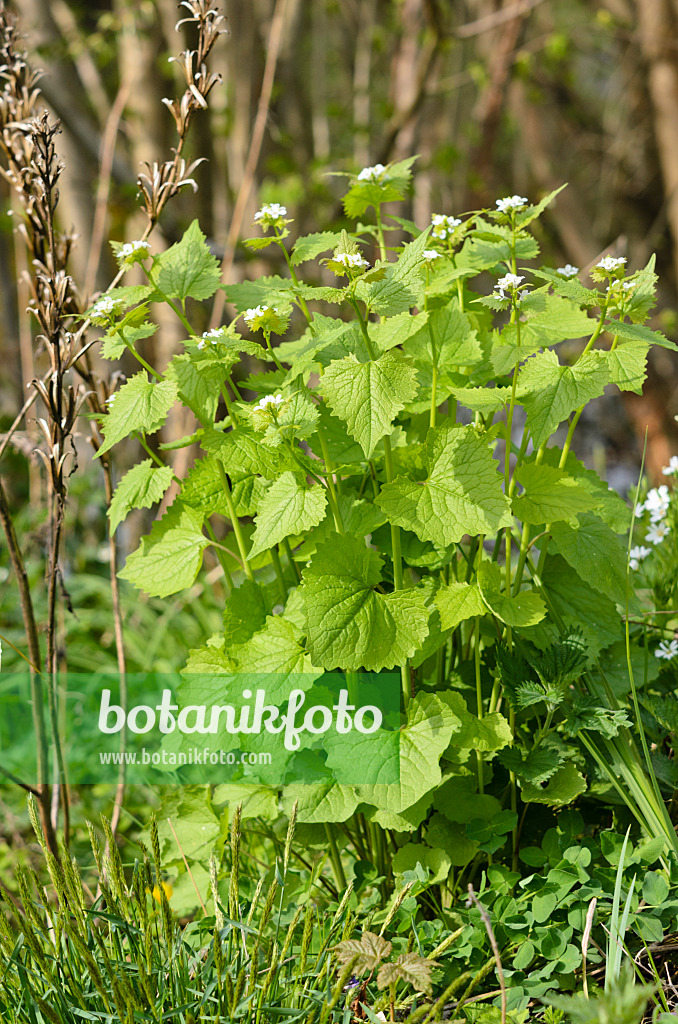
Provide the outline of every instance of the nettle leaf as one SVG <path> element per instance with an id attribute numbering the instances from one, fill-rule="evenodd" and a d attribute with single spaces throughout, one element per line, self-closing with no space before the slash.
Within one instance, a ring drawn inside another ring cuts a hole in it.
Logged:
<path id="1" fill-rule="evenodd" d="M 292 534 L 303 534 L 319 524 L 325 517 L 327 502 L 325 488 L 317 484 L 308 487 L 299 483 L 293 472 L 288 471 L 272 484 L 260 502 L 259 511 L 255 519 L 256 528 L 252 538 L 252 546 L 248 557 L 254 557 L 262 551 L 274 546 Z"/>
<path id="2" fill-rule="evenodd" d="M 151 596 L 166 597 L 189 587 L 194 583 L 202 562 L 203 551 L 211 542 L 202 533 L 203 516 L 201 512 L 175 503 L 162 519 L 155 522 L 150 534 L 142 539 L 137 550 L 128 556 L 124 567 L 118 574 L 119 578 L 126 579 Z"/>
<path id="3" fill-rule="evenodd" d="M 621 539 L 597 516 L 592 513 L 582 513 L 576 526 L 560 522 L 552 524 L 551 537 L 558 551 L 579 575 L 587 583 L 621 605 L 625 605 L 627 586 L 627 558 L 626 549 Z"/>
<path id="4" fill-rule="evenodd" d="M 547 784 L 543 787 L 528 781 L 521 781 L 521 795 L 525 803 L 531 802 L 545 804 L 551 806 L 563 806 L 572 802 L 587 788 L 585 779 L 577 769 L 572 761 L 568 761 L 551 777 Z"/>
<path id="5" fill-rule="evenodd" d="M 535 448 L 539 447 L 571 413 L 592 399 L 603 394 L 605 386 L 610 382 L 610 371 L 603 352 L 592 351 L 581 357 L 573 367 L 560 365 L 557 355 L 549 350 L 529 358 L 519 373 L 518 382 L 519 401 L 526 408 L 527 422 Z"/>
<path id="6" fill-rule="evenodd" d="M 337 246 L 341 239 L 341 232 L 325 231 L 311 234 L 298 238 L 292 249 L 291 260 L 293 266 L 297 266 Z"/>
<path id="7" fill-rule="evenodd" d="M 170 298 L 204 300 L 209 298 L 216 292 L 220 279 L 220 263 L 206 244 L 205 236 L 200 229 L 198 221 L 194 220 L 184 234 L 183 238 L 155 259 L 154 266 L 158 289 Z"/>
<path id="8" fill-rule="evenodd" d="M 601 705 L 595 696 L 581 695 L 575 697 L 571 705 L 566 708 L 564 716 L 565 734 L 569 736 L 574 736 L 582 730 L 586 730 L 600 733 L 609 739 L 615 737 L 621 728 L 630 727 L 631 723 L 625 710 L 621 709 L 614 709 Z"/>
<path id="9" fill-rule="evenodd" d="M 375 502 L 386 514 L 390 522 L 413 532 L 421 539 L 446 547 L 461 540 L 465 534 L 491 534 L 512 524 L 509 502 L 503 492 L 501 477 L 486 440 L 477 434 L 473 428 L 454 425 L 429 430 L 426 441 L 428 476 L 424 481 L 412 481 L 399 476 L 391 483 L 385 484 Z"/>
<path id="10" fill-rule="evenodd" d="M 546 613 L 546 607 L 542 598 L 536 592 L 522 591 L 513 597 L 501 592 L 505 584 L 498 564 L 486 559 L 479 563 L 477 575 L 479 589 L 485 603 L 491 612 L 505 624 L 516 627 L 522 627 L 534 625 L 543 619 Z"/>
<path id="11" fill-rule="evenodd" d="M 422 254 L 428 245 L 429 228 L 413 241 L 405 245 L 397 261 L 389 264 L 383 277 L 375 281 L 358 281 L 355 291 L 356 296 L 363 301 L 375 313 L 385 316 L 390 316 L 408 311 L 413 305 L 417 304 L 421 281 Z"/>
<path id="12" fill-rule="evenodd" d="M 611 382 L 617 385 L 620 390 L 642 394 L 642 389 L 647 373 L 647 357 L 649 349 L 648 345 L 644 343 L 627 342 L 610 351 L 605 353 L 609 365 Z"/>
<path id="13" fill-rule="evenodd" d="M 230 369 L 238 360 L 236 352 L 220 358 L 210 351 L 204 353 L 175 355 L 167 366 L 166 373 L 167 379 L 175 382 L 180 397 L 184 404 L 189 407 L 200 422 L 213 422 L 215 417 L 220 396 L 220 389 L 227 377 Z"/>
<path id="14" fill-rule="evenodd" d="M 460 582 L 452 582 L 447 585 L 441 586 L 435 595 L 434 600 L 435 605 L 439 612 L 442 631 L 452 629 L 462 621 L 478 615 L 485 615 L 486 609 L 478 585 Z"/>
<path id="15" fill-rule="evenodd" d="M 497 758 L 509 771 L 513 771 L 520 780 L 530 783 L 541 783 L 546 781 L 554 775 L 563 764 L 563 758 L 554 750 L 542 747 L 529 751 L 525 757 L 520 749 L 516 747 L 501 751 Z"/>
<path id="16" fill-rule="evenodd" d="M 414 397 L 417 389 L 415 369 L 411 363 L 394 352 L 387 352 L 377 360 L 361 363 L 352 354 L 341 360 L 330 363 L 320 382 L 320 388 L 334 414 L 346 422 L 349 432 L 360 444 L 367 459 L 371 458 L 379 440 L 390 432 L 394 418 Z"/>
<path id="17" fill-rule="evenodd" d="M 512 497 L 513 514 L 522 522 L 537 525 L 551 523 L 560 520 L 571 520 L 576 514 L 596 508 L 601 504 L 601 499 L 595 497 L 564 471 L 559 468 L 533 462 L 526 462 L 516 470 L 516 479 L 526 489 L 522 495 Z"/>
<path id="18" fill-rule="evenodd" d="M 115 402 L 110 406 L 110 410 L 102 419 L 102 430 L 105 436 L 105 440 L 97 452 L 98 456 L 109 450 L 112 446 L 136 431 L 152 433 L 159 429 L 165 421 L 167 414 L 177 398 L 177 388 L 174 382 L 167 380 L 156 381 L 148 379 L 145 369 L 130 377 L 115 394 Z"/>
<path id="19" fill-rule="evenodd" d="M 150 458 L 139 462 L 123 476 L 116 488 L 107 513 L 110 521 L 110 529 L 111 535 L 132 509 L 150 507 L 161 500 L 172 481 L 173 473 L 171 466 L 157 467 Z"/>
<path id="20" fill-rule="evenodd" d="M 307 646 L 314 663 L 327 669 L 341 668 L 350 671 L 363 667 L 367 671 L 395 667 L 413 655 L 427 635 L 429 614 L 422 591 L 414 589 L 381 594 L 374 589 L 381 581 L 382 559 L 359 538 L 334 533 L 328 541 L 320 545 L 304 571 L 302 587 L 307 624 Z"/>

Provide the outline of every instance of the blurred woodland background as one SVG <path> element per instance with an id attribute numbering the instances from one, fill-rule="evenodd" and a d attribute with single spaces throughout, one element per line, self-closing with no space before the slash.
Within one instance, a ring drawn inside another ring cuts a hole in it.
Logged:
<path id="1" fill-rule="evenodd" d="M 271 252 L 249 253 L 235 242 L 251 233 L 252 214 L 264 200 L 285 203 L 299 234 L 343 223 L 335 182 L 327 170 L 347 171 L 420 153 L 409 209 L 397 210 L 425 227 L 434 212 L 458 215 L 515 192 L 534 200 L 565 181 L 570 184 L 543 218 L 542 245 L 546 262 L 587 267 L 605 251 L 625 256 L 634 271 L 655 251 L 662 289 L 656 325 L 676 338 L 678 297 L 678 0 L 221 0 L 229 34 L 219 37 L 209 65 L 223 77 L 192 126 L 185 153 L 188 158 L 208 157 L 195 171 L 198 192 L 187 189 L 167 208 L 152 239 L 156 249 L 174 242 L 195 215 L 218 254 L 233 262 L 230 280 L 279 269 Z M 84 305 L 113 279 L 115 268 L 107 239 L 136 239 L 145 225 L 136 196 L 140 163 L 167 160 L 176 141 L 174 122 L 163 98 L 180 95 L 185 84 L 179 67 L 167 58 L 189 44 L 174 30 L 183 10 L 172 0 L 17 0 L 11 5 L 34 65 L 44 70 L 39 88 L 64 129 L 56 142 L 66 167 L 60 181 L 60 226 L 76 235 L 70 266 Z M 635 481 L 646 427 L 649 432 L 647 466 L 654 482 L 677 447 L 678 363 L 673 353 L 655 348 L 644 397 L 629 393 L 595 403 L 595 419 L 580 436 L 578 452 L 623 491 Z M 27 265 L 25 251 L 13 226 L 13 198 L 2 181 L 0 229 L 0 434 L 12 423 L 41 356 L 31 342 L 26 289 L 15 284 Z M 169 323 L 155 343 L 171 355 L 178 335 Z M 172 429 L 180 437 L 186 424 L 176 423 Z M 21 481 L 26 465 L 16 463 Z"/>

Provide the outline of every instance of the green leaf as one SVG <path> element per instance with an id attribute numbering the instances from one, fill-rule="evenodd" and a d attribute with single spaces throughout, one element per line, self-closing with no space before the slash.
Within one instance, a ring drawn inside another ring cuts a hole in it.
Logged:
<path id="1" fill-rule="evenodd" d="M 534 625 L 543 619 L 546 613 L 546 607 L 542 598 L 536 593 L 529 591 L 522 591 L 512 597 L 501 592 L 504 583 L 499 565 L 486 559 L 479 563 L 477 575 L 480 591 L 486 605 L 503 623 L 515 627 L 524 627 Z"/>
<path id="2" fill-rule="evenodd" d="M 225 603 L 223 617 L 224 631 L 227 647 L 230 650 L 245 643 L 256 633 L 264 627 L 271 608 L 263 589 L 258 583 L 245 578 L 238 588 L 231 592 Z"/>
<path id="3" fill-rule="evenodd" d="M 478 615 L 485 615 L 486 609 L 478 585 L 454 581 L 449 584 L 440 587 L 434 598 L 434 602 L 439 612 L 442 630 L 453 629 L 460 622 Z"/>
<path id="4" fill-rule="evenodd" d="M 454 745 L 461 748 L 478 750 L 482 752 L 491 752 L 499 750 L 513 742 L 513 734 L 508 721 L 500 712 L 492 712 L 487 714 L 481 719 L 468 712 L 464 698 L 455 692 L 445 694 L 446 699 L 454 714 L 461 721 L 461 726 L 454 736 Z"/>
<path id="5" fill-rule="evenodd" d="M 475 819 L 489 821 L 501 811 L 501 805 L 497 798 L 488 794 L 477 794 L 477 781 L 474 776 L 453 776 L 444 780 L 436 791 L 433 803 L 434 808 L 443 814 L 450 822 L 463 824 Z"/>
<path id="6" fill-rule="evenodd" d="M 569 761 L 554 774 L 544 787 L 525 781 L 521 783 L 521 792 L 522 798 L 525 803 L 531 802 L 545 804 L 551 806 L 564 806 L 574 801 L 576 797 L 586 790 L 586 783 L 584 778 L 576 768 L 573 761 Z"/>
<path id="7" fill-rule="evenodd" d="M 255 281 L 247 281 L 236 284 L 230 284 L 222 286 L 228 301 L 233 303 L 239 313 L 259 305 L 267 305 L 271 307 L 281 306 L 285 307 L 290 305 L 294 297 L 293 288 L 293 282 L 288 278 L 274 276 L 270 277 L 262 277 Z"/>
<path id="8" fill-rule="evenodd" d="M 527 422 L 535 448 L 540 447 L 568 415 L 594 398 L 602 395 L 605 387 L 610 381 L 610 372 L 603 352 L 592 351 L 581 357 L 573 367 L 560 365 L 557 355 L 549 350 L 529 358 L 519 373 L 518 382 L 519 400 L 526 410 Z"/>
<path id="9" fill-rule="evenodd" d="M 430 314 L 425 312 L 414 315 L 406 312 L 387 318 L 379 323 L 368 323 L 368 332 L 375 348 L 380 354 L 400 345 L 404 345 L 414 336 L 419 334 L 424 328 Z"/>
<path id="10" fill-rule="evenodd" d="M 405 245 L 397 261 L 389 264 L 384 276 L 375 281 L 358 281 L 355 291 L 356 296 L 367 304 L 374 313 L 385 316 L 390 316 L 405 312 L 417 303 L 421 280 L 422 253 L 428 245 L 429 228 L 416 239 Z"/>
<path id="11" fill-rule="evenodd" d="M 110 331 L 103 336 L 101 354 L 103 358 L 111 360 L 119 359 L 127 348 L 134 348 L 137 341 L 147 338 L 155 334 L 158 329 L 156 324 L 149 322 L 140 322 L 137 314 L 141 311 L 141 319 L 144 320 L 147 312 L 147 307 L 143 306 L 131 312 Z"/>
<path id="12" fill-rule="evenodd" d="M 274 479 L 287 469 L 291 469 L 295 465 L 286 451 L 281 447 L 272 447 L 263 443 L 260 435 L 243 427 L 239 427 L 227 433 L 211 428 L 206 428 L 200 439 L 201 445 L 205 451 L 216 456 L 223 463 L 227 474 L 234 470 L 247 474 L 258 474 L 269 480 Z"/>
<path id="13" fill-rule="evenodd" d="M 461 540 L 464 535 L 490 534 L 513 524 L 509 503 L 503 492 L 501 478 L 487 442 L 473 428 L 454 425 L 429 430 L 426 441 L 428 476 L 424 481 L 413 481 L 398 476 L 394 482 L 384 485 L 375 503 L 385 512 L 390 522 L 413 532 L 421 539 L 446 547 Z"/>
<path id="14" fill-rule="evenodd" d="M 512 391 L 511 387 L 498 387 L 449 387 L 450 394 L 458 400 L 461 405 L 475 412 L 479 412 L 484 415 L 496 412 L 510 401 Z"/>
<path id="15" fill-rule="evenodd" d="M 110 529 L 111 535 L 131 510 L 137 508 L 148 508 L 161 500 L 172 481 L 173 473 L 171 466 L 156 467 L 150 458 L 140 462 L 126 473 L 117 486 L 107 513 L 110 521 Z"/>
<path id="16" fill-rule="evenodd" d="M 128 580 L 151 596 L 166 597 L 189 587 L 194 583 L 202 561 L 203 550 L 211 543 L 202 533 L 203 514 L 195 510 L 175 503 L 160 521 L 155 522 L 150 534 L 142 539 L 137 550 L 128 556 L 124 568 L 117 574 L 120 578 Z"/>
<path id="17" fill-rule="evenodd" d="M 341 240 L 341 232 L 325 231 L 310 234 L 297 239 L 292 250 L 291 261 L 293 266 L 297 266 L 304 262 L 313 259 L 322 253 L 335 248 Z"/>
<path id="18" fill-rule="evenodd" d="M 97 457 L 109 450 L 112 446 L 136 431 L 152 433 L 159 429 L 165 421 L 168 412 L 178 397 L 175 382 L 164 380 L 157 382 L 148 379 L 146 371 L 142 370 L 130 378 L 115 394 L 115 401 L 110 407 L 110 411 L 102 419 L 102 430 L 105 436 L 105 440 L 97 452 Z"/>
<path id="19" fill-rule="evenodd" d="M 317 785 L 301 784 L 289 784 L 284 787 L 282 798 L 283 810 L 289 815 L 296 803 L 297 807 L 297 820 L 301 823 L 343 822 L 353 814 L 360 803 L 355 787 L 328 781 Z"/>
<path id="20" fill-rule="evenodd" d="M 578 513 L 591 510 L 601 504 L 601 499 L 595 497 L 564 471 L 552 466 L 527 462 L 518 468 L 515 475 L 518 481 L 525 489 L 525 493 L 512 499 L 513 513 L 520 521 L 533 525 L 547 524 L 560 520 L 570 520 Z"/>
<path id="21" fill-rule="evenodd" d="M 627 575 L 627 562 L 626 549 L 620 538 L 597 516 L 591 513 L 582 513 L 576 526 L 560 522 L 554 523 L 551 529 L 551 535 L 558 551 L 579 575 L 586 582 L 622 606 L 626 603 Z"/>
<path id="22" fill-rule="evenodd" d="M 543 310 L 534 314 L 525 322 L 520 324 L 520 338 L 521 346 L 538 345 L 542 347 L 549 347 L 569 339 L 575 339 L 591 336 L 597 322 L 580 309 L 577 303 L 558 295 L 546 295 Z M 502 333 L 508 340 L 517 339 L 517 328 L 515 324 L 508 324 Z"/>
<path id="23" fill-rule="evenodd" d="M 482 358 L 482 351 L 477 336 L 477 331 L 473 327 L 467 314 L 461 312 L 452 301 L 446 306 L 432 311 L 429 315 L 428 323 L 405 344 L 405 351 L 414 358 L 415 362 L 431 363 L 431 335 L 433 337 L 439 368 L 444 372 L 454 366 L 469 366 L 478 363 Z"/>
<path id="24" fill-rule="evenodd" d="M 185 405 L 189 407 L 199 421 L 208 423 L 214 420 L 221 395 L 220 390 L 232 365 L 237 361 L 237 353 L 231 353 L 223 358 L 215 357 L 211 350 L 204 353 L 175 355 L 167 366 L 166 377 L 176 384 L 179 396 Z"/>
<path id="25" fill-rule="evenodd" d="M 457 263 L 470 266 L 478 273 L 484 270 L 490 270 L 501 263 L 510 263 L 513 257 L 511 230 L 496 224 L 488 224 L 479 218 L 476 223 L 481 230 L 473 232 L 463 246 Z M 518 259 L 531 259 L 538 255 L 540 249 L 535 239 L 527 235 L 516 238 L 515 255 Z"/>
<path id="26" fill-rule="evenodd" d="M 628 342 L 619 346 L 615 349 L 605 353 L 609 365 L 611 382 L 615 384 L 623 391 L 631 391 L 641 395 L 647 372 L 647 363 L 648 345 L 644 343 Z"/>
<path id="27" fill-rule="evenodd" d="M 531 750 L 523 758 L 523 752 L 516 746 L 501 752 L 498 759 L 508 770 L 514 772 L 520 780 L 532 783 L 540 783 L 545 781 L 555 774 L 563 762 L 561 758 L 556 751 L 543 747 Z"/>
<path id="28" fill-rule="evenodd" d="M 399 849 L 391 861 L 391 866 L 395 875 L 416 869 L 417 862 L 428 872 L 428 883 L 434 885 L 443 882 L 447 879 L 452 862 L 448 853 L 441 849 L 433 849 L 429 846 L 422 843 L 409 842 Z"/>
<path id="29" fill-rule="evenodd" d="M 294 474 L 290 471 L 285 473 L 271 485 L 261 501 L 258 514 L 255 519 L 256 529 L 253 535 L 249 557 L 253 557 L 268 548 L 273 547 L 292 534 L 303 534 L 321 522 L 325 516 L 327 501 L 325 488 L 317 484 L 309 487 L 299 484 Z"/>
<path id="30" fill-rule="evenodd" d="M 241 678 L 243 674 L 266 675 L 266 696 L 269 703 L 282 704 L 293 688 L 305 690 L 324 673 L 314 668 L 310 658 L 301 644 L 301 631 L 281 616 L 271 616 L 266 619 L 264 627 L 256 632 L 235 654 L 240 684 L 246 685 Z M 260 685 L 262 680 L 255 680 L 253 686 Z"/>
<path id="31" fill-rule="evenodd" d="M 359 217 L 371 206 L 377 207 L 383 203 L 396 201 L 405 198 L 412 177 L 411 166 L 418 157 L 414 156 L 398 162 L 388 165 L 380 181 L 365 181 L 357 180 L 352 183 L 343 200 L 344 209 L 347 216 L 353 219 Z"/>
<path id="32" fill-rule="evenodd" d="M 393 352 L 388 352 L 376 360 L 360 364 L 352 354 L 342 360 L 331 362 L 320 380 L 320 388 L 334 414 L 347 423 L 349 432 L 360 444 L 367 458 L 371 458 L 378 441 L 390 432 L 394 418 L 416 394 L 416 371 L 410 362 Z"/>
<path id="33" fill-rule="evenodd" d="M 202 511 L 207 515 L 215 513 L 228 516 L 229 510 L 224 491 L 218 460 L 210 456 L 197 460 L 182 484 L 181 497 L 183 503 Z M 265 483 L 261 478 L 253 474 L 246 474 L 233 469 L 229 474 L 232 486 L 232 496 L 237 515 L 242 516 L 254 515 L 265 492 Z"/>
<path id="34" fill-rule="evenodd" d="M 664 876 L 656 871 L 651 871 L 646 874 L 642 884 L 642 890 L 643 898 L 648 905 L 657 907 L 661 907 L 668 897 L 669 891 L 669 887 Z"/>
<path id="35" fill-rule="evenodd" d="M 303 574 L 303 592 L 307 626 L 307 646 L 314 663 L 327 669 L 341 668 L 350 671 L 359 669 L 376 670 L 402 664 L 415 653 L 427 635 L 429 614 L 423 592 L 414 589 L 382 594 L 373 589 L 381 580 L 382 559 L 359 538 L 335 534 L 326 542 L 320 545 Z"/>
<path id="36" fill-rule="evenodd" d="M 664 335 L 641 324 L 630 324 L 618 321 L 608 321 L 604 327 L 610 334 L 615 335 L 628 341 L 633 341 L 649 345 L 656 345 L 674 351 L 678 351 L 678 345 L 667 339 Z"/>
<path id="37" fill-rule="evenodd" d="M 525 211 L 517 213 L 515 221 L 517 228 L 523 229 L 539 217 L 541 214 L 568 184 L 563 184 L 556 189 L 548 193 L 538 204 L 529 206 Z"/>
<path id="38" fill-rule="evenodd" d="M 183 300 L 189 297 L 198 300 L 209 299 L 216 292 L 220 279 L 220 264 L 207 245 L 197 220 L 193 220 L 180 242 L 174 244 L 154 261 L 154 268 L 158 289 L 168 297 Z"/>
<path id="39" fill-rule="evenodd" d="M 570 450 L 568 454 L 563 468 L 571 477 L 575 478 L 578 485 L 589 492 L 596 501 L 596 515 L 609 525 L 617 533 L 627 533 L 631 522 L 631 511 L 616 491 L 609 487 L 605 481 L 601 480 L 595 471 L 587 469 Z M 562 456 L 562 449 L 554 446 L 546 449 L 541 464 L 558 467 Z"/>
<path id="40" fill-rule="evenodd" d="M 623 709 L 612 709 L 601 704 L 598 697 L 587 695 L 580 695 L 575 697 L 571 705 L 565 709 L 564 731 L 566 736 L 574 736 L 582 730 L 597 732 L 608 738 L 612 738 L 618 735 L 620 728 L 629 727 L 631 723 Z"/>

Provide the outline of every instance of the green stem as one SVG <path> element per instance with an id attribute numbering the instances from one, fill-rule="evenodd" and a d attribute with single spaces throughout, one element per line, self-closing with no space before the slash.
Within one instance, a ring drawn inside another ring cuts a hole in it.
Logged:
<path id="1" fill-rule="evenodd" d="M 288 252 L 283 240 L 278 237 L 276 241 L 283 254 L 289 271 L 290 277 L 298 293 L 300 288 L 300 284 L 296 273 L 293 266 Z M 312 323 L 312 318 L 305 299 L 299 294 L 296 295 L 297 299 L 307 322 L 310 326 Z"/>
<path id="2" fill-rule="evenodd" d="M 324 827 L 329 849 L 330 858 L 337 885 L 340 892 L 346 891 L 347 883 L 342 864 L 340 855 L 331 825 L 325 822 Z"/>
<path id="3" fill-rule="evenodd" d="M 289 543 L 289 539 L 285 538 L 283 541 L 283 545 L 288 559 L 289 564 L 299 583 L 301 583 L 302 579 L 301 573 L 297 564 L 293 557 L 291 547 Z"/>
<path id="4" fill-rule="evenodd" d="M 242 561 L 244 570 L 247 576 L 250 580 L 254 581 L 254 576 L 248 560 L 245 542 L 233 502 L 229 483 L 223 465 L 220 460 L 217 460 L 220 475 L 226 501 L 229 517 L 231 521 L 238 548 Z"/>
<path id="5" fill-rule="evenodd" d="M 339 533 L 344 534 L 344 528 L 343 520 L 338 503 L 338 497 L 333 476 L 333 468 L 326 440 L 321 427 L 318 427 L 318 435 L 320 442 L 323 459 L 325 466 L 325 477 L 329 494 L 330 506 L 335 520 L 335 524 Z"/>
<path id="6" fill-rule="evenodd" d="M 281 563 L 277 548 L 274 546 L 270 548 L 271 557 L 279 587 L 282 602 L 283 606 L 287 600 L 288 594 Z"/>
<path id="7" fill-rule="evenodd" d="M 209 536 L 212 541 L 217 557 L 224 572 L 228 587 L 231 592 L 235 589 L 231 574 L 226 559 L 226 553 L 217 541 L 216 535 L 209 519 L 205 519 L 205 527 Z"/>
<path id="8" fill-rule="evenodd" d="M 476 692 L 477 714 L 478 719 L 482 720 L 484 716 L 482 693 L 480 646 L 480 616 L 476 616 L 474 627 L 474 659 Z M 482 751 L 476 750 L 477 764 L 478 786 L 480 794 L 484 794 L 483 763 Z M 477 559 L 477 567 L 479 567 L 482 560 L 484 538 L 481 534 L 478 538 Z"/>

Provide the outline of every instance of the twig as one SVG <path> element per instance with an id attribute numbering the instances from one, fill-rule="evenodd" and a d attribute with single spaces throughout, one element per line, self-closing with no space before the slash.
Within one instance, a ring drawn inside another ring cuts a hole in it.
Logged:
<path id="1" fill-rule="evenodd" d="M 453 35 L 458 39 L 467 39 L 484 33 L 500 26 L 511 20 L 524 16 L 541 4 L 544 0 L 521 0 L 519 2 L 476 20 L 461 26 L 453 31 Z"/>
<path id="2" fill-rule="evenodd" d="M 496 963 L 497 973 L 500 985 L 501 993 L 501 1024 L 506 1024 L 507 1012 L 507 997 L 506 988 L 502 965 L 498 945 L 493 930 L 489 913 L 478 899 L 473 889 L 473 885 L 469 882 L 468 887 L 468 895 L 467 906 L 474 904 L 478 910 L 487 932 L 491 945 Z"/>
<path id="3" fill-rule="evenodd" d="M 207 914 L 206 908 L 195 880 L 178 838 L 175 830 L 170 818 L 168 816 L 167 820 L 175 840 L 178 846 L 188 873 L 197 895 L 206 918 Z"/>
<path id="4" fill-rule="evenodd" d="M 287 0 L 277 0 L 271 23 L 266 51 L 266 59 L 257 111 L 253 128 L 249 150 L 241 184 L 238 193 L 225 246 L 221 270 L 221 281 L 226 284 L 232 268 L 236 243 L 241 231 L 245 211 L 252 187 L 254 176 L 258 162 L 269 112 L 271 96 L 282 38 Z M 209 328 L 214 329 L 220 324 L 226 295 L 221 289 L 216 292 Z"/>

